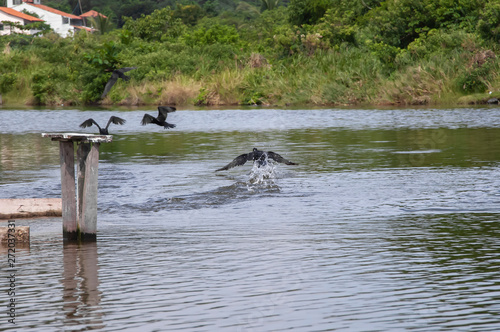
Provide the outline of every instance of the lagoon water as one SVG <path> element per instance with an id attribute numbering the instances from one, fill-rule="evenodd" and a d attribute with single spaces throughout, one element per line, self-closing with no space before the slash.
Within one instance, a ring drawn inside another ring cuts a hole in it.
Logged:
<path id="1" fill-rule="evenodd" d="M 128 120 L 124 126 L 110 125 L 113 142 L 100 145 L 97 243 L 78 245 L 63 244 L 61 218 L 44 218 L 34 221 L 16 220 L 16 225 L 31 225 L 31 247 L 19 247 L 16 252 L 16 326 L 8 322 L 8 270 L 6 249 L 0 249 L 1 285 L 0 330 L 67 331 L 97 330 L 108 331 L 320 331 L 499 331 L 500 319 L 500 107 L 442 109 L 246 109 L 178 110 L 166 119 L 178 127 L 169 131 L 157 126 L 140 126 L 143 113 L 156 113 L 151 109 L 52 109 L 0 110 L 0 198 L 60 197 L 59 144 L 41 136 L 42 132 L 97 132 L 95 127 L 82 129 L 77 126 L 90 117 L 103 124 L 113 114 Z M 254 147 L 279 153 L 299 166 L 275 165 L 269 171 L 253 168 L 251 163 L 222 172 L 213 172 L 240 154 L 249 152 Z"/>

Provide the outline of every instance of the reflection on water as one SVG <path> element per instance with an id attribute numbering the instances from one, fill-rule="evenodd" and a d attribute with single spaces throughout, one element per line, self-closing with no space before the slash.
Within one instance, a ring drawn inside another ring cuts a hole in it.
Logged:
<path id="1" fill-rule="evenodd" d="M 32 244 L 27 250 L 19 250 L 16 300 L 19 304 L 16 330 L 53 331 L 57 330 L 240 331 L 403 331 L 498 331 L 500 311 L 499 237 L 500 187 L 500 108 L 483 109 L 413 110 L 276 110 L 256 109 L 234 110 L 178 110 L 171 120 L 178 126 L 170 131 L 139 125 L 145 110 L 0 111 L 0 197 L 60 197 L 59 145 L 40 137 L 41 131 L 79 131 L 78 125 L 88 117 L 105 118 L 115 114 L 127 120 L 125 126 L 116 126 L 112 143 L 102 144 L 99 170 L 98 243 L 79 245 L 63 245 L 61 218 L 43 219 L 32 222 Z M 223 172 L 214 171 L 253 147 L 274 151 L 300 165 L 271 164 L 260 168 L 249 163 Z M 11 129 L 4 120 L 22 119 L 28 115 L 34 121 Z"/>
<path id="2" fill-rule="evenodd" d="M 99 329 L 104 327 L 102 317 L 102 309 L 100 306 L 100 292 L 98 288 L 99 284 L 97 244 L 95 243 L 73 244 L 64 244 L 63 251 L 63 310 L 65 317 L 63 322 L 64 326 L 75 330 L 86 329 Z"/>

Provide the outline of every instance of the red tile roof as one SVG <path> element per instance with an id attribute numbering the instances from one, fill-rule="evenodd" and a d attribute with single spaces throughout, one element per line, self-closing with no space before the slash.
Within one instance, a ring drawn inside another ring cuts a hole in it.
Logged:
<path id="1" fill-rule="evenodd" d="M 25 20 L 36 22 L 43 22 L 43 20 L 23 13 L 18 11 L 11 8 L 5 7 L 0 7 L 0 11 L 2 11 L 5 13 L 22 19 Z"/>
<path id="2" fill-rule="evenodd" d="M 91 10 L 85 13 L 80 15 L 82 17 L 95 17 L 100 16 L 106 18 L 107 18 L 106 16 L 94 10 Z"/>
<path id="3" fill-rule="evenodd" d="M 48 11 L 62 16 L 67 17 L 71 19 L 82 19 L 80 18 L 82 17 L 67 13 L 61 11 L 44 5 L 38 4 L 28 3 L 29 5 L 37 7 L 46 11 Z"/>
<path id="4" fill-rule="evenodd" d="M 91 32 L 95 31 L 95 29 L 89 27 L 81 26 L 72 26 L 75 28 L 81 30 L 85 30 Z"/>

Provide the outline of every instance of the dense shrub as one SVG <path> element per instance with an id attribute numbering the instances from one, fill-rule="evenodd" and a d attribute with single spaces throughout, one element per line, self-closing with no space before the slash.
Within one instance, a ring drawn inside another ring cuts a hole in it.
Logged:
<path id="1" fill-rule="evenodd" d="M 171 39 L 175 39 L 182 34 L 184 28 L 181 18 L 174 18 L 174 11 L 169 8 L 157 9 L 150 15 L 143 15 L 139 18 L 135 20 L 129 17 L 125 17 L 125 23 L 123 28 L 131 32 L 133 36 L 149 41 L 159 41 Z"/>
<path id="2" fill-rule="evenodd" d="M 201 27 L 191 32 L 186 33 L 183 37 L 186 44 L 191 46 L 200 45 L 225 44 L 235 44 L 239 42 L 239 35 L 235 28 L 231 26 L 219 25 L 218 24 L 208 28 Z"/>

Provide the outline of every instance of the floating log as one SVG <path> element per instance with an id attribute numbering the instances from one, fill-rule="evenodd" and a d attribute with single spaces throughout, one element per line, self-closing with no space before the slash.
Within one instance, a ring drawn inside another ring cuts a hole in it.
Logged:
<path id="1" fill-rule="evenodd" d="M 61 198 L 23 198 L 21 199 L 0 199 L 0 219 L 9 219 L 28 218 L 46 216 L 62 216 L 62 203 Z"/>

